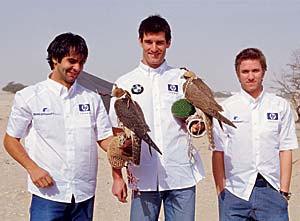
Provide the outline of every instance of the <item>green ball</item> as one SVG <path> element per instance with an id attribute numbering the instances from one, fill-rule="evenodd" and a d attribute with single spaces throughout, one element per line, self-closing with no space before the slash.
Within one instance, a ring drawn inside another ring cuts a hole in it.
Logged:
<path id="1" fill-rule="evenodd" d="M 186 99 L 179 99 L 178 101 L 174 102 L 171 108 L 171 111 L 172 113 L 175 117 L 186 118 L 194 114 L 196 111 L 193 105 L 189 103 Z"/>

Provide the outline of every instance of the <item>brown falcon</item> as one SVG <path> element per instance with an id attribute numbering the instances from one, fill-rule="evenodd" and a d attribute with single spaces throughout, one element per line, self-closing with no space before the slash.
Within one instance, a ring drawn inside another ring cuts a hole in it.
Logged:
<path id="1" fill-rule="evenodd" d="M 212 148 L 215 148 L 215 144 L 213 139 L 212 130 L 212 120 L 213 118 L 217 119 L 222 129 L 222 122 L 236 128 L 236 126 L 228 119 L 219 113 L 223 111 L 222 107 L 217 103 L 214 97 L 212 90 L 199 78 L 198 78 L 196 74 L 190 71 L 185 72 L 183 77 L 187 80 L 183 85 L 183 90 L 185 97 L 196 109 L 198 115 L 203 118 L 205 125 L 208 137 L 209 142 Z"/>
<path id="2" fill-rule="evenodd" d="M 115 111 L 118 118 L 119 124 L 123 129 L 127 138 L 132 138 L 132 161 L 135 165 L 139 165 L 140 163 L 141 141 L 144 140 L 149 146 L 149 151 L 152 156 L 151 147 L 161 154 L 162 154 L 158 147 L 150 137 L 147 133 L 151 131 L 145 120 L 143 112 L 141 108 L 137 102 L 132 99 L 129 92 L 120 88 L 118 88 L 115 84 L 115 88 L 112 92 L 113 96 L 117 98 L 114 104 Z"/>

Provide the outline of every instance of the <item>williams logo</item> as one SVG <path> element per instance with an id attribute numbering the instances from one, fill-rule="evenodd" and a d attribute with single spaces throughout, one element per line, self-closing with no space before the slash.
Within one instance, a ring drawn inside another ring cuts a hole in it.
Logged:
<path id="1" fill-rule="evenodd" d="M 278 113 L 267 113 L 267 119 L 270 120 L 278 120 Z"/>
<path id="2" fill-rule="evenodd" d="M 43 108 L 42 108 L 41 112 L 35 112 L 34 111 L 33 116 L 43 116 L 54 115 L 54 112 L 52 112 L 48 109 L 50 108 L 45 107 Z"/>
<path id="3" fill-rule="evenodd" d="M 178 92 L 178 85 L 170 84 L 168 84 L 168 91 L 171 92 Z"/>
<path id="4" fill-rule="evenodd" d="M 240 120 L 240 117 L 238 115 L 234 115 L 232 121 L 234 123 L 239 123 L 243 122 L 241 118 Z"/>
<path id="5" fill-rule="evenodd" d="M 79 111 L 82 112 L 89 112 L 90 110 L 90 104 L 79 104 Z"/>

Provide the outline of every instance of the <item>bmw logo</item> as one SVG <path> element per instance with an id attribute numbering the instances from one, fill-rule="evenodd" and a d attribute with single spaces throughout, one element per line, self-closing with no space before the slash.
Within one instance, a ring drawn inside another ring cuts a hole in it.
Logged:
<path id="1" fill-rule="evenodd" d="M 133 94 L 141 94 L 142 93 L 144 89 L 143 86 L 140 85 L 140 84 L 136 84 L 132 86 L 131 91 Z"/>

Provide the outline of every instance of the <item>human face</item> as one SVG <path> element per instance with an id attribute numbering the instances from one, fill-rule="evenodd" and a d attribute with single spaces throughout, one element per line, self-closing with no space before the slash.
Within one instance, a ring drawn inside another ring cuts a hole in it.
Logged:
<path id="1" fill-rule="evenodd" d="M 158 68 L 164 61 L 166 53 L 166 49 L 169 48 L 171 41 L 167 42 L 166 43 L 165 33 L 163 32 L 159 32 L 157 33 L 144 33 L 143 39 L 139 38 L 139 43 L 143 50 L 143 57 L 142 62 L 152 68 Z"/>
<path id="2" fill-rule="evenodd" d="M 82 70 L 86 60 L 86 58 L 81 56 L 81 55 L 76 54 L 72 49 L 69 54 L 71 55 L 66 56 L 62 59 L 60 63 L 56 60 L 58 59 L 53 59 L 54 67 L 53 71 L 50 78 L 60 83 L 68 88 L 70 88 L 79 75 Z"/>
<path id="3" fill-rule="evenodd" d="M 263 70 L 259 60 L 247 59 L 248 60 L 243 60 L 240 64 L 238 68 L 238 73 L 237 73 L 239 81 L 240 81 L 242 89 L 245 91 L 254 98 L 257 98 L 261 93 L 263 89 L 263 87 L 262 83 L 265 72 Z"/>

